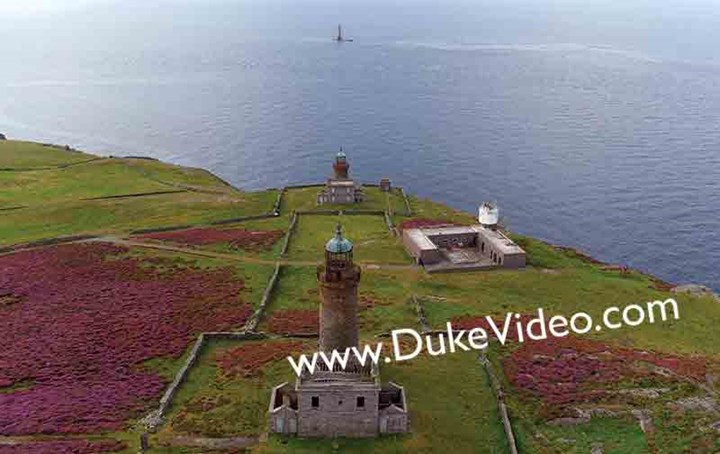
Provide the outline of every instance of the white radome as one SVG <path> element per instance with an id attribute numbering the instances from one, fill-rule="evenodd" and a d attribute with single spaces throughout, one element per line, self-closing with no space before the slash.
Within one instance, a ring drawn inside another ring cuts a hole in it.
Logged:
<path id="1" fill-rule="evenodd" d="M 479 209 L 478 220 L 480 224 L 485 225 L 497 225 L 499 220 L 499 212 L 498 208 L 494 203 L 490 202 L 485 202 L 480 205 Z"/>

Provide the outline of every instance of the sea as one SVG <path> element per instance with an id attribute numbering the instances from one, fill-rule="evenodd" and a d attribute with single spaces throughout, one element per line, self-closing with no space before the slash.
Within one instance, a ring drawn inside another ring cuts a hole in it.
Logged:
<path id="1" fill-rule="evenodd" d="M 720 5 L 716 1 L 524 0 L 366 0 L 245 0 L 125 0 L 31 0 L 0 4 L 0 132 L 12 138 L 58 143 L 105 155 L 147 155 L 176 164 L 206 168 L 244 190 L 321 181 L 329 175 L 334 154 L 342 147 L 351 161 L 351 176 L 368 183 L 387 177 L 410 192 L 474 213 L 482 201 L 496 201 L 507 226 L 513 231 L 581 249 L 603 261 L 628 265 L 674 283 L 701 283 L 720 291 Z M 335 42 L 339 23 L 348 42 Z"/>

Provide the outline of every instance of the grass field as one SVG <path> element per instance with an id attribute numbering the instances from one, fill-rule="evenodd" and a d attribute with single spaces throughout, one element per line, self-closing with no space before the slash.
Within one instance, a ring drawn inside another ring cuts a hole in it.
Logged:
<path id="1" fill-rule="evenodd" d="M 35 169 L 69 165 L 96 158 L 97 156 L 65 150 L 64 147 L 44 145 L 39 143 L 8 140 L 6 141 L 0 141 L 0 169 Z"/>
<path id="2" fill-rule="evenodd" d="M 59 236 L 81 234 L 126 233 L 133 229 L 202 223 L 269 212 L 277 196 L 277 190 L 247 193 L 236 190 L 203 169 L 190 169 L 145 159 L 98 158 L 94 156 L 53 147 L 23 142 L 3 141 L 0 145 L 0 168 L 22 170 L 0 170 L 0 209 L 17 208 L 3 211 L 0 220 L 0 246 Z M 175 192 L 137 197 L 103 198 L 168 191 Z"/>
<path id="3" fill-rule="evenodd" d="M 274 266 L 270 264 L 247 262 L 241 262 L 210 257 L 200 257 L 179 252 L 134 247 L 130 249 L 129 256 L 151 261 L 164 259 L 183 264 L 191 264 L 197 267 L 209 269 L 227 266 L 233 268 L 238 279 L 242 280 L 244 287 L 241 296 L 244 301 L 248 301 L 256 308 L 260 301 L 270 278 L 274 271 Z M 239 331 L 242 326 L 236 327 Z"/>
<path id="4" fill-rule="evenodd" d="M 392 453 L 453 451 L 457 452 L 506 453 L 502 429 L 494 409 L 494 400 L 484 372 L 472 352 L 441 357 L 422 358 L 412 362 L 383 366 L 382 379 L 400 383 L 407 389 L 408 406 L 412 409 L 411 422 L 413 430 L 410 435 L 366 440 L 337 439 L 333 441 L 288 439 L 272 436 L 267 443 L 257 447 L 256 452 L 387 452 Z M 293 372 L 285 359 L 264 367 L 255 377 L 228 379 L 221 374 L 214 361 L 218 353 L 239 344 L 220 340 L 208 346 L 178 397 L 166 424 L 156 437 L 159 443 L 168 442 L 173 436 L 203 434 L 216 437 L 239 436 L 260 436 L 267 428 L 266 412 L 270 391 L 274 385 L 287 381 L 293 382 Z M 453 387 L 437 386 L 443 381 L 451 378 L 456 381 Z M 311 342 L 306 341 L 308 351 L 312 350 Z"/>
<path id="5" fill-rule="evenodd" d="M 286 218 L 278 216 L 264 219 L 258 219 L 203 228 L 203 230 L 214 231 L 231 231 L 261 233 L 269 233 L 282 235 L 276 242 L 268 247 L 255 247 L 251 244 L 244 248 L 242 244 L 235 244 L 231 241 L 222 241 L 205 244 L 185 244 L 180 240 L 173 241 L 153 238 L 153 234 L 141 234 L 132 236 L 132 240 L 147 243 L 165 245 L 173 247 L 189 247 L 196 250 L 235 255 L 241 257 L 254 258 L 267 261 L 277 260 L 280 256 L 284 237 L 287 232 L 288 222 Z M 198 229 L 174 229 L 171 234 L 183 234 L 183 232 L 196 231 Z"/>
<path id="6" fill-rule="evenodd" d="M 512 384 L 502 369 L 519 345 L 491 346 L 490 357 L 500 373 L 521 452 L 584 453 L 600 442 L 605 453 L 631 453 L 720 452 L 712 426 L 718 419 L 715 413 L 696 410 L 680 411 L 671 406 L 682 397 L 707 397 L 720 392 L 720 329 L 720 306 L 712 298 L 668 293 L 643 273 L 606 270 L 576 253 L 516 234 L 511 237 L 529 253 L 526 270 L 502 270 L 429 275 L 413 265 L 398 239 L 391 234 L 381 215 L 301 215 L 275 288 L 258 331 L 269 331 L 268 320 L 288 310 L 306 316 L 319 310 L 315 265 L 323 259 L 324 246 L 340 221 L 345 235 L 354 242 L 354 258 L 363 268 L 359 292 L 361 338 L 371 344 L 393 328 L 421 328 L 410 300 L 416 294 L 432 328 L 443 329 L 446 322 L 463 317 L 503 316 L 507 312 L 534 315 L 540 306 L 549 315 L 586 312 L 597 320 L 605 308 L 674 297 L 680 305 L 680 320 L 591 333 L 588 337 L 614 346 L 707 361 L 706 381 L 678 381 L 656 399 L 632 401 L 615 417 L 594 417 L 584 423 L 570 426 L 554 425 L 541 415 L 540 399 Z M 85 234 L 125 236 L 132 230 L 183 225 L 207 226 L 213 221 L 270 212 L 279 191 L 240 192 L 203 170 L 182 168 L 151 160 L 102 158 L 33 143 L 0 141 L 0 170 L 0 183 L 0 246 L 59 236 Z M 488 381 L 474 351 L 381 366 L 382 378 L 403 384 L 408 395 L 412 431 L 409 435 L 368 440 L 297 440 L 271 436 L 251 449 L 255 452 L 506 452 L 506 443 Z M 213 341 L 205 350 L 174 401 L 167 422 L 153 438 L 153 452 L 204 452 L 200 449 L 160 446 L 178 434 L 201 437 L 263 436 L 267 428 L 266 412 L 271 387 L 292 377 L 286 360 L 266 364 L 258 375 L 230 378 L 219 373 L 215 356 L 245 344 L 237 341 Z M 281 239 L 264 251 L 235 250 L 225 243 L 196 246 L 173 245 L 173 251 L 133 247 L 129 253 L 162 268 L 162 259 L 186 261 L 200 268 L 232 267 L 245 284 L 241 297 L 256 309 L 280 253 Z M 409 219 L 436 219 L 463 224 L 473 223 L 475 215 L 455 210 L 436 202 L 411 196 L 412 217 L 404 216 L 404 202 L 398 190 L 386 195 L 377 188 L 366 187 L 367 202 L 352 208 L 392 211 L 396 226 Z M 287 230 L 292 210 L 345 209 L 349 206 L 316 206 L 317 187 L 287 190 L 279 217 L 221 225 L 220 229 Z M 161 357 L 139 364 L 170 382 L 186 357 Z M 108 437 L 129 442 L 127 452 L 138 452 L 140 428 L 136 418 L 121 432 L 87 434 L 87 438 Z M 644 435 L 629 409 L 652 409 L 655 432 Z M 630 379 L 612 386 L 649 389 L 667 385 L 660 376 L 656 380 Z M 31 378 L 4 388 L 0 379 L 0 397 L 32 389 Z M 22 298 L 4 297 L 0 290 L 0 312 L 22 308 Z M 178 193 L 91 200 L 85 199 L 159 191 L 182 191 Z M 582 405 L 601 406 L 607 403 L 590 399 Z M 149 409 L 157 406 L 157 399 L 142 404 Z M 305 338 L 304 343 L 311 350 L 316 340 Z M 171 243 L 143 240 L 156 246 Z M 89 315 L 101 320 L 102 312 Z"/>
<path id="7" fill-rule="evenodd" d="M 319 261 L 323 259 L 324 245 L 334 235 L 336 223 L 340 223 L 343 227 L 343 235 L 353 241 L 355 250 L 354 255 L 355 260 L 361 262 L 410 263 L 410 259 L 397 239 L 388 230 L 382 216 L 376 215 L 301 215 L 294 235 L 290 243 L 288 258 L 295 260 L 310 260 Z"/>
<path id="8" fill-rule="evenodd" d="M 0 205 L 30 205 L 37 204 L 44 205 L 61 201 L 76 200 L 87 198 L 102 197 L 145 192 L 167 191 L 173 188 L 143 177 L 137 170 L 121 161 L 112 159 L 103 159 L 65 168 L 22 172 L 0 172 Z"/>
<path id="9" fill-rule="evenodd" d="M 270 207 L 275 196 L 272 191 L 255 193 L 245 193 L 224 197 L 211 194 L 190 192 L 149 196 L 140 198 L 112 199 L 55 203 L 44 206 L 15 210 L 4 212 L 0 218 L 0 246 L 45 238 L 75 234 L 88 234 L 127 233 L 135 229 L 206 223 L 214 221 L 261 213 Z"/>

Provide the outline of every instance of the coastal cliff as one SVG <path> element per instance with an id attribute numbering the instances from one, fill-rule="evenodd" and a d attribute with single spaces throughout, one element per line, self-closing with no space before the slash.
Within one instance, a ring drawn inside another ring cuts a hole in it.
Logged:
<path id="1" fill-rule="evenodd" d="M 473 224 L 475 216 L 395 189 L 387 193 L 372 185 L 364 186 L 365 201 L 358 207 L 316 205 L 317 184 L 245 193 L 202 169 L 189 169 L 139 157 L 100 157 L 50 145 L 7 140 L 0 143 L 0 341 L 5 347 L 0 374 L 0 441 L 29 449 L 74 449 L 78 452 L 138 451 L 143 438 L 149 452 L 244 448 L 267 452 L 307 451 L 396 452 L 407 450 L 504 452 L 509 442 L 497 409 L 496 388 L 501 386 L 515 440 L 521 452 L 587 452 L 598 447 L 608 452 L 709 452 L 718 447 L 720 372 L 719 333 L 720 307 L 715 296 L 696 287 L 675 287 L 638 271 L 602 263 L 571 248 L 553 246 L 530 237 L 508 233 L 527 253 L 528 268 L 429 275 L 412 263 L 397 235 L 403 228 L 435 222 Z M 318 324 L 318 299 L 315 266 L 322 258 L 324 244 L 338 222 L 355 245 L 355 259 L 364 272 L 359 292 L 361 342 L 372 343 L 398 327 L 441 332 L 449 321 L 460 330 L 483 324 L 485 315 L 501 319 L 509 311 L 529 318 L 541 307 L 546 313 L 571 315 L 581 310 L 598 319 L 606 307 L 676 298 L 681 316 L 671 322 L 600 331 L 546 342 L 494 344 L 481 359 L 494 368 L 499 380 L 493 384 L 476 352 L 460 352 L 383 366 L 383 377 L 404 384 L 409 400 L 411 433 L 405 436 L 363 440 L 305 440 L 266 436 L 267 399 L 272 385 L 293 379 L 285 356 L 314 350 Z M 154 434 L 138 422 L 150 415 L 158 416 Z"/>

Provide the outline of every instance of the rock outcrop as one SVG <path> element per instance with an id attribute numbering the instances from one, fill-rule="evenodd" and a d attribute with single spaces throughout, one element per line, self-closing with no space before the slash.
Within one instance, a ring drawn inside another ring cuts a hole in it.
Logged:
<path id="1" fill-rule="evenodd" d="M 720 302 L 720 295 L 716 294 L 713 290 L 708 287 L 702 285 L 694 284 L 685 284 L 674 287 L 670 290 L 674 293 L 687 293 L 695 295 L 708 295 L 713 297 L 716 301 Z"/>

